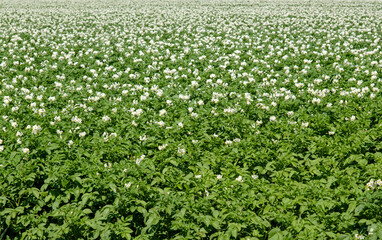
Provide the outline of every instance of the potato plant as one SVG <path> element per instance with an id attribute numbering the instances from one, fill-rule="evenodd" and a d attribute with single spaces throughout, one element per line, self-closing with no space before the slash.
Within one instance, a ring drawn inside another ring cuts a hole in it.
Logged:
<path id="1" fill-rule="evenodd" d="M 372 1 L 257 1 L 253 0 L 161 1 L 62 1 L 0 1 L 0 239 L 279 239 L 382 239 L 382 97 L 380 91 L 382 84 L 382 4 Z"/>

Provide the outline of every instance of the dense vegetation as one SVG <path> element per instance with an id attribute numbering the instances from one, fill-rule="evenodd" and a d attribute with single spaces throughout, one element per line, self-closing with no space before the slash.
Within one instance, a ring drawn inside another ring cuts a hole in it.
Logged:
<path id="1" fill-rule="evenodd" d="M 305 1 L 268 2 L 250 1 L 114 1 L 40 1 L 1 2 L 0 14 L 0 239 L 306 239 L 382 239 L 382 164 L 382 72 L 382 6 L 380 2 L 362 1 L 309 2 Z"/>

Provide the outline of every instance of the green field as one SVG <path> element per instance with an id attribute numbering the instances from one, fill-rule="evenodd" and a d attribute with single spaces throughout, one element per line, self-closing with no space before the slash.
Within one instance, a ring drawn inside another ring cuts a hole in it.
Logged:
<path id="1" fill-rule="evenodd" d="M 148 1 L 22 0 L 12 1 L 0 0 L 0 239 L 241 239 L 245 240 L 264 239 L 276 240 L 289 239 L 382 239 L 382 74 L 382 1 L 324 1 L 186 0 Z"/>

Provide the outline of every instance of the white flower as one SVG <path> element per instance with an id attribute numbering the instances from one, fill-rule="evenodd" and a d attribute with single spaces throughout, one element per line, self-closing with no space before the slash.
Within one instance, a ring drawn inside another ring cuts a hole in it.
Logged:
<path id="1" fill-rule="evenodd" d="M 30 152 L 31 151 L 27 148 L 22 148 L 23 153 L 25 154 L 29 154 Z"/>
<path id="2" fill-rule="evenodd" d="M 32 133 L 35 134 L 37 134 L 40 130 L 41 132 L 42 127 L 41 129 L 41 126 L 37 125 L 34 125 L 32 128 Z"/>
<path id="3" fill-rule="evenodd" d="M 145 159 L 145 155 L 141 155 L 136 161 L 136 164 L 139 165 L 140 165 L 141 162 Z"/>
<path id="4" fill-rule="evenodd" d="M 358 239 L 362 239 L 360 240 L 364 239 L 364 236 L 362 235 L 355 234 L 355 238 Z"/>
<path id="5" fill-rule="evenodd" d="M 3 152 L 4 150 L 4 145 L 0 145 L 0 152 Z"/>
<path id="6" fill-rule="evenodd" d="M 192 119 L 193 118 L 198 118 L 198 114 L 193 112 L 191 114 Z"/>
<path id="7" fill-rule="evenodd" d="M 143 110 L 141 109 L 136 109 L 138 110 L 133 110 L 131 111 L 132 117 L 138 116 L 138 118 L 141 114 L 142 116 Z"/>
<path id="8" fill-rule="evenodd" d="M 79 132 L 79 137 L 85 137 L 86 133 L 87 132 L 81 132 L 80 134 Z"/>
<path id="9" fill-rule="evenodd" d="M 367 190 L 374 189 L 375 188 L 374 183 L 374 179 L 372 179 L 365 185 L 367 186 Z"/>
<path id="10" fill-rule="evenodd" d="M 380 179 L 379 179 L 375 182 L 378 186 L 382 186 L 382 180 Z"/>
<path id="11" fill-rule="evenodd" d="M 12 98 L 11 98 L 8 96 L 4 96 L 3 101 L 4 102 L 3 106 L 8 106 L 11 101 L 12 103 Z"/>
<path id="12" fill-rule="evenodd" d="M 69 148 L 75 143 L 71 140 L 69 140 L 68 145 Z"/>
<path id="13" fill-rule="evenodd" d="M 130 182 L 129 183 L 125 183 L 125 187 L 127 188 L 131 188 L 129 187 L 133 184 Z"/>
<path id="14" fill-rule="evenodd" d="M 168 145 L 166 144 L 162 144 L 164 145 L 158 146 L 158 149 L 161 150 L 165 149 Z"/>
<path id="15" fill-rule="evenodd" d="M 103 116 L 102 119 L 104 122 L 107 122 L 111 120 L 109 116 Z"/>
<path id="16" fill-rule="evenodd" d="M 182 128 L 184 127 L 183 123 L 179 122 L 178 125 L 181 129 Z"/>
<path id="17" fill-rule="evenodd" d="M 13 128 L 17 128 L 18 126 L 17 122 L 16 122 L 12 120 L 10 120 L 10 122 Z"/>
<path id="18" fill-rule="evenodd" d="M 217 179 L 220 179 L 218 180 L 222 179 L 222 175 L 217 175 Z"/>
<path id="19" fill-rule="evenodd" d="M 216 103 L 220 102 L 219 101 L 219 99 L 214 97 L 211 99 L 211 102 Z"/>
<path id="20" fill-rule="evenodd" d="M 237 112 L 237 109 L 229 107 L 225 109 L 224 108 L 224 113 L 227 114 L 233 114 Z"/>
<path id="21" fill-rule="evenodd" d="M 239 182 L 243 182 L 242 176 L 240 176 L 235 179 L 235 180 Z"/>
<path id="22" fill-rule="evenodd" d="M 145 136 L 140 136 L 139 138 L 141 142 L 148 140 L 146 139 L 148 138 L 144 135 Z"/>
<path id="23" fill-rule="evenodd" d="M 199 85 L 198 82 L 194 81 L 191 82 L 191 87 L 197 87 Z"/>
<path id="24" fill-rule="evenodd" d="M 180 155 L 184 155 L 186 152 L 185 148 L 182 148 L 178 147 L 178 154 Z"/>
<path id="25" fill-rule="evenodd" d="M 162 109 L 161 111 L 160 109 L 159 116 L 163 116 L 167 114 L 167 111 L 164 109 Z"/>
<path id="26" fill-rule="evenodd" d="M 161 121 L 157 122 L 154 122 L 161 128 L 165 126 L 165 122 Z"/>
<path id="27" fill-rule="evenodd" d="M 46 112 L 46 110 L 44 109 L 39 109 L 38 111 L 39 115 L 45 116 Z"/>
<path id="28" fill-rule="evenodd" d="M 190 96 L 181 94 L 179 94 L 179 98 L 186 101 L 190 99 Z"/>
<path id="29" fill-rule="evenodd" d="M 322 99 L 317 98 L 313 98 L 312 103 L 315 104 L 320 104 L 321 100 Z"/>
<path id="30" fill-rule="evenodd" d="M 75 123 L 80 124 L 82 123 L 82 119 L 78 118 L 80 117 L 75 116 L 73 117 L 72 117 L 71 121 Z"/>
<path id="31" fill-rule="evenodd" d="M 252 175 L 252 177 L 254 180 L 258 179 L 258 175 Z"/>
<path id="32" fill-rule="evenodd" d="M 196 175 L 195 178 L 200 179 L 202 176 L 203 175 Z"/>
<path id="33" fill-rule="evenodd" d="M 275 116 L 271 116 L 269 120 L 272 122 L 276 122 L 276 117 Z"/>

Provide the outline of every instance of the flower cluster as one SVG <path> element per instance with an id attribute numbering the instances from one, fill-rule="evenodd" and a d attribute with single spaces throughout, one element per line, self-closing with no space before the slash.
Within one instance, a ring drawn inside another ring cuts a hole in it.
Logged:
<path id="1" fill-rule="evenodd" d="M 380 179 L 377 180 L 371 179 L 366 185 L 367 190 L 381 189 L 382 187 L 382 180 Z"/>

